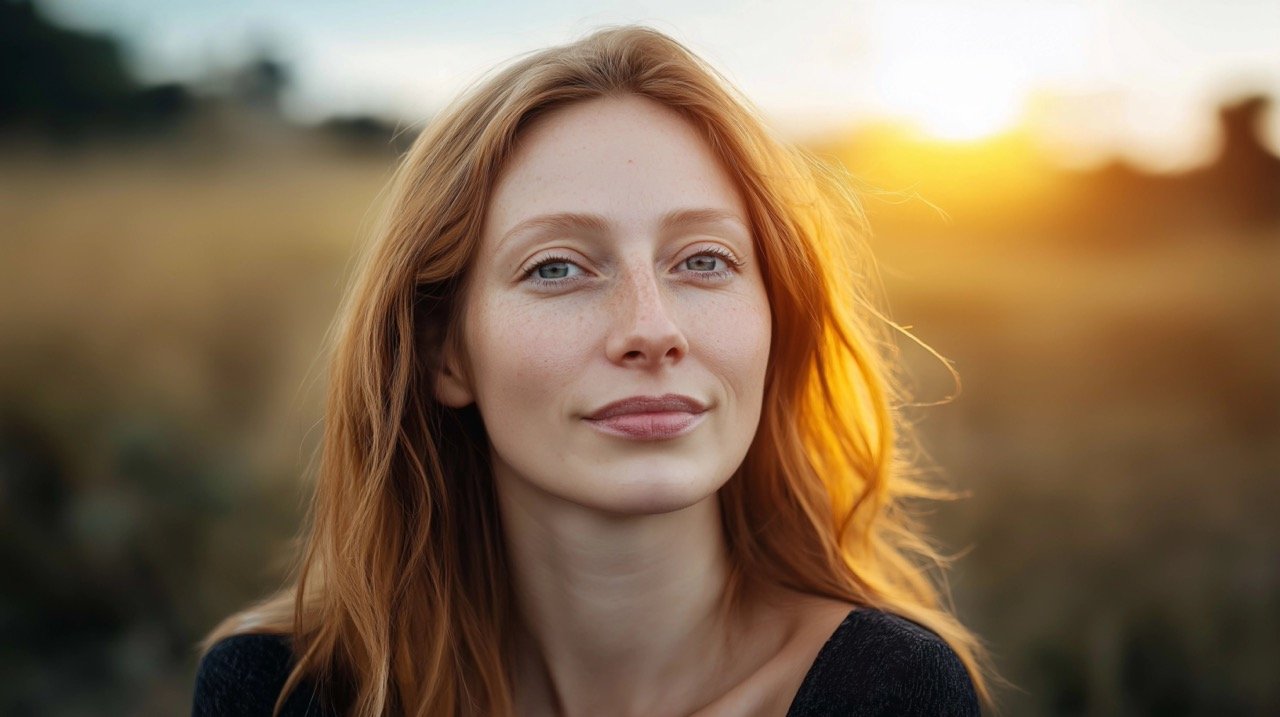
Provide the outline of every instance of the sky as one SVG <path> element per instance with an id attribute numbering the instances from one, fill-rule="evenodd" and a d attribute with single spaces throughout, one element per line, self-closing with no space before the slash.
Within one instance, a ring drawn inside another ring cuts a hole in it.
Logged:
<path id="1" fill-rule="evenodd" d="M 927 136 L 948 141 L 976 140 L 1020 126 L 1029 127 L 1065 155 L 1103 158 L 1117 153 L 1156 169 L 1176 169 L 1206 160 L 1214 150 L 1213 106 L 1249 91 L 1280 92 L 1280 1 L 1084 0 L 859 1 L 811 0 L 800 3 L 691 0 L 608 2 L 585 0 L 501 0 L 490 2 L 263 0 L 47 0 L 40 5 L 55 19 L 80 28 L 107 31 L 126 40 L 132 67 L 146 80 L 192 80 L 214 68 L 232 66 L 255 48 L 267 46 L 288 65 L 294 82 L 286 98 L 286 112 L 307 122 L 335 114 L 373 113 L 410 121 L 425 119 L 484 73 L 522 53 L 575 39 L 602 25 L 639 22 L 669 33 L 716 67 L 782 129 L 798 136 L 813 136 L 880 120 L 906 121 Z M 1272 111 L 1266 127 L 1272 146 L 1280 147 L 1280 111 Z"/>

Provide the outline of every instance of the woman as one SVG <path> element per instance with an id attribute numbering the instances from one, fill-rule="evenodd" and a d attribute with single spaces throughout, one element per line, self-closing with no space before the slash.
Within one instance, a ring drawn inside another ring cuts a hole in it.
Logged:
<path id="1" fill-rule="evenodd" d="M 856 202 L 820 164 L 777 140 L 711 69 L 670 38 L 643 27 L 619 27 L 525 57 L 463 96 L 421 133 L 393 183 L 390 208 L 347 299 L 335 346 L 321 469 L 296 583 L 279 595 L 228 619 L 206 638 L 194 702 L 200 714 L 662 715 L 974 714 L 986 692 L 975 638 L 945 611 L 916 558 L 937 559 L 902 512 L 902 499 L 933 495 L 898 464 L 883 321 L 857 287 L 865 277 L 855 259 L 863 226 Z"/>

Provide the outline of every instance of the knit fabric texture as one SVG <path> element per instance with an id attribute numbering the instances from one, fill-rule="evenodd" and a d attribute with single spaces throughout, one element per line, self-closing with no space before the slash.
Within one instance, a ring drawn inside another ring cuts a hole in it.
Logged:
<path id="1" fill-rule="evenodd" d="M 855 609 L 845 619 L 822 648 L 803 681 L 785 717 L 887 716 L 929 716 L 964 717 L 981 714 L 972 679 L 956 653 L 935 633 L 911 621 L 889 613 L 867 609 Z"/>
<path id="2" fill-rule="evenodd" d="M 981 714 L 971 678 L 956 654 L 938 635 L 915 623 L 890 613 L 864 608 L 853 609 L 821 648 L 789 707 L 786 717 L 907 716 L 917 715 L 966 717 Z M 199 663 L 192 710 L 195 717 L 230 716 L 269 717 L 294 661 L 288 638 L 281 635 L 236 635 L 218 642 Z M 286 701 L 280 714 L 284 717 L 329 717 L 337 713 L 323 705 L 314 686 L 305 681 Z"/>

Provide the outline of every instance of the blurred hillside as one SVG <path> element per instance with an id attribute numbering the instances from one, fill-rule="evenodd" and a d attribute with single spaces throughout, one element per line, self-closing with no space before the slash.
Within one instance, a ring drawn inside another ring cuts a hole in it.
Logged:
<path id="1" fill-rule="evenodd" d="M 1095 170 L 1068 170 L 1055 165 L 1031 131 L 1023 130 L 972 143 L 949 143 L 920 136 L 908 128 L 892 125 L 863 128 L 848 137 L 816 142 L 814 149 L 849 166 L 872 193 L 883 195 L 869 204 L 880 223 L 896 230 L 952 232 L 960 226 L 989 234 L 1034 235 L 1082 249 L 1109 249 L 1149 240 L 1163 243 L 1169 234 L 1221 235 L 1225 231 L 1268 236 L 1280 220 L 1280 161 L 1262 139 L 1263 122 L 1272 110 L 1272 99 L 1262 95 L 1245 95 L 1217 109 L 1219 149 L 1212 163 L 1180 174 L 1151 174 L 1117 159 Z"/>
<path id="2" fill-rule="evenodd" d="M 0 148 L 0 337 L 0 569 L 9 577 L 0 598 L 0 714 L 173 714 L 188 711 L 198 638 L 223 616 L 281 584 L 301 513 L 322 412 L 325 334 L 383 185 L 414 130 L 386 120 L 359 116 L 299 127 L 279 114 L 291 71 L 268 53 L 193 86 L 148 87 L 128 74 L 115 41 L 54 27 L 26 3 L 0 2 Z M 930 520 L 947 550 L 962 553 L 950 580 L 960 615 L 991 643 L 999 668 L 1018 686 L 1003 695 L 1009 715 L 1280 715 L 1280 569 L 1280 368 L 1280 163 L 1257 137 L 1266 97 L 1243 97 L 1220 108 L 1222 148 L 1211 164 L 1179 175 L 1152 175 L 1119 163 L 1084 172 L 1059 167 L 1023 131 L 966 144 L 937 142 L 898 127 L 864 127 L 811 148 L 848 166 L 860 182 L 875 232 L 872 238 L 893 316 L 954 363 L 963 384 L 959 396 L 941 405 L 909 408 L 938 475 L 971 497 L 936 507 Z M 900 348 L 920 404 L 955 393 L 947 369 L 904 337 Z"/>

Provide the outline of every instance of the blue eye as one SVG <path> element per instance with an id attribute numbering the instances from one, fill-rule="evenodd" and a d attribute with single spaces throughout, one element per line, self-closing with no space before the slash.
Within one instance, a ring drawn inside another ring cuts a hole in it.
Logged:
<path id="1" fill-rule="evenodd" d="M 577 267 L 576 263 L 566 257 L 560 256 L 549 256 L 534 265 L 524 272 L 523 278 L 530 280 L 539 285 L 553 285 L 566 283 L 573 278 L 569 272 L 571 267 Z"/>
<path id="2" fill-rule="evenodd" d="M 716 247 L 708 247 L 685 260 L 684 265 L 689 266 L 696 262 L 701 265 L 702 269 L 695 269 L 692 273 L 705 279 L 714 280 L 725 278 L 742 267 L 742 263 L 726 250 Z M 718 261 L 733 269 L 714 270 Z"/>
<path id="3" fill-rule="evenodd" d="M 716 270 L 717 261 L 727 265 L 730 257 L 718 253 L 720 252 L 705 251 L 685 259 L 685 265 L 699 274 L 710 274 L 715 275 L 724 274 L 724 269 Z"/>
<path id="4" fill-rule="evenodd" d="M 548 261 L 539 264 L 535 269 L 540 279 L 561 279 L 566 277 L 569 273 L 569 269 L 573 264 L 567 261 Z M 547 274 L 550 269 L 550 275 Z"/>

